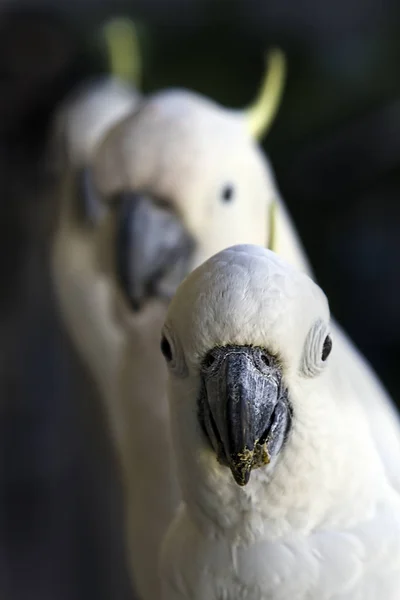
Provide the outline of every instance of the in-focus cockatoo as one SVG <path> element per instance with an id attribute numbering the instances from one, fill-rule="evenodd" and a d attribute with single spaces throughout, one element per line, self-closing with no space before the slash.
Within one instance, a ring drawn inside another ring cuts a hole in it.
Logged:
<path id="1" fill-rule="evenodd" d="M 172 430 L 180 483 L 184 501 L 167 534 L 162 553 L 163 600 L 398 600 L 400 589 L 400 495 L 392 485 L 369 425 L 362 393 L 347 376 L 341 351 L 337 352 L 335 330 L 330 325 L 329 305 L 323 291 L 307 276 L 269 250 L 253 245 L 237 245 L 218 253 L 193 272 L 182 283 L 170 305 L 160 345 L 169 368 L 169 394 Z"/>
<path id="2" fill-rule="evenodd" d="M 80 203 L 101 218 L 92 229 L 75 222 L 74 237 L 55 262 L 59 294 L 65 313 L 70 315 L 70 328 L 74 330 L 105 398 L 112 431 L 123 467 L 127 496 L 127 523 L 130 560 L 136 587 L 142 600 L 158 600 L 160 592 L 156 572 L 157 556 L 162 538 L 180 500 L 170 439 L 168 406 L 165 395 L 166 371 L 159 349 L 159 337 L 169 301 L 183 277 L 217 251 L 236 243 L 273 244 L 274 249 L 302 271 L 311 271 L 294 228 L 278 193 L 271 168 L 255 140 L 265 133 L 274 118 L 282 88 L 284 65 L 282 54 L 274 52 L 258 100 L 247 111 L 228 110 L 197 94 L 183 90 L 167 90 L 150 95 L 140 102 L 135 111 L 110 128 L 97 147 L 82 175 L 85 183 L 80 189 L 70 187 L 65 197 L 68 210 Z M 336 346 L 341 349 L 348 376 L 365 389 L 365 402 L 370 404 L 377 430 L 385 430 L 387 436 L 379 441 L 388 446 L 387 457 L 395 465 L 400 459 L 400 440 L 397 436 L 396 417 L 385 394 L 368 366 L 340 332 L 336 331 Z M 82 246 L 90 259 L 82 269 Z M 72 285 L 83 293 L 69 294 Z M 99 311 L 94 307 L 107 305 L 107 311 Z M 78 281 L 80 272 L 87 285 Z"/>

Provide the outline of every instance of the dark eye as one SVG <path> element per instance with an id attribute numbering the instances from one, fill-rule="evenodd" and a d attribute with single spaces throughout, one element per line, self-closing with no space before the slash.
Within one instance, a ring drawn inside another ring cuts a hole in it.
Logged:
<path id="1" fill-rule="evenodd" d="M 168 363 L 172 360 L 172 351 L 170 343 L 168 341 L 165 336 L 163 336 L 160 345 L 161 351 Z"/>
<path id="2" fill-rule="evenodd" d="M 332 347 L 332 341 L 329 335 L 325 338 L 324 342 L 321 359 L 323 360 L 321 361 L 326 361 L 331 351 Z"/>
<path id="3" fill-rule="evenodd" d="M 228 184 L 229 185 L 225 185 L 222 191 L 221 197 L 222 197 L 223 202 L 229 202 L 233 200 L 234 196 L 234 188 L 232 185 Z"/>

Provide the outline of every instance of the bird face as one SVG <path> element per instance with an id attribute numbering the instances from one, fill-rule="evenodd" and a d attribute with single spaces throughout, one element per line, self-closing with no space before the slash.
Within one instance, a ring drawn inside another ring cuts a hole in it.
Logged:
<path id="1" fill-rule="evenodd" d="M 162 350 L 169 368 L 171 384 L 171 403 L 184 410 L 187 403 L 195 403 L 202 444 L 210 449 L 221 468 L 229 468 L 236 483 L 241 487 L 247 484 L 254 469 L 264 468 L 280 455 L 290 435 L 292 426 L 302 409 L 297 403 L 295 391 L 303 381 L 311 381 L 325 368 L 332 345 L 328 327 L 329 313 L 326 299 L 322 292 L 307 276 L 296 271 L 274 253 L 256 246 L 237 246 L 221 252 L 202 265 L 183 282 L 171 304 L 163 334 Z M 185 431 L 184 436 L 187 444 L 188 436 Z"/>

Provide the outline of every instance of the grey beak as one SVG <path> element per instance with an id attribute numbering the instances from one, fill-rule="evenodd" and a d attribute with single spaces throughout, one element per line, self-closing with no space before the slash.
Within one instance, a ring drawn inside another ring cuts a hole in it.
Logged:
<path id="1" fill-rule="evenodd" d="M 120 196 L 120 202 L 116 245 L 117 255 L 117 273 L 121 285 L 134 310 L 139 310 L 146 298 L 156 295 L 170 299 L 175 292 L 176 288 L 187 273 L 194 244 L 192 238 L 185 229 L 179 217 L 173 213 L 170 207 L 158 204 L 151 197 L 130 192 L 123 192 Z"/>
<path id="2" fill-rule="evenodd" d="M 229 466 L 236 483 L 242 486 L 248 483 L 252 469 L 267 464 L 275 447 L 277 433 L 281 446 L 287 427 L 287 398 L 282 398 L 281 381 L 281 371 L 275 360 L 264 351 L 258 348 L 239 346 L 217 348 L 213 350 L 202 373 L 204 398 L 202 404 L 201 417 L 202 423 L 220 462 Z"/>

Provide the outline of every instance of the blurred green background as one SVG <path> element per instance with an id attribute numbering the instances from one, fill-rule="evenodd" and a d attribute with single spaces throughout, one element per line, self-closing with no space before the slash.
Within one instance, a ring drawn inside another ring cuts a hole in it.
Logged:
<path id="1" fill-rule="evenodd" d="M 103 20 L 116 14 L 130 15 L 138 22 L 144 62 L 143 91 L 147 93 L 160 88 L 174 86 L 191 88 L 229 107 L 242 107 L 253 99 L 264 71 L 264 51 L 275 44 L 287 53 L 288 80 L 280 112 L 263 146 L 270 158 L 281 190 L 312 262 L 318 280 L 330 299 L 331 309 L 375 367 L 399 405 L 400 401 L 399 359 L 400 355 L 400 205 L 400 4 L 394 0 L 338 0 L 334 2 L 274 0 L 148 0 L 125 2 L 47 0 L 39 5 L 7 2 L 0 8 L 0 167 L 1 189 L 0 238 L 0 448 L 0 588 L 8 600 L 40 600 L 121 599 L 130 597 L 122 547 L 120 495 L 113 457 L 91 386 L 69 345 L 56 312 L 48 271 L 49 244 L 55 211 L 43 165 L 45 143 L 52 114 L 66 94 L 83 78 L 107 72 L 105 45 L 98 32 Z"/>

